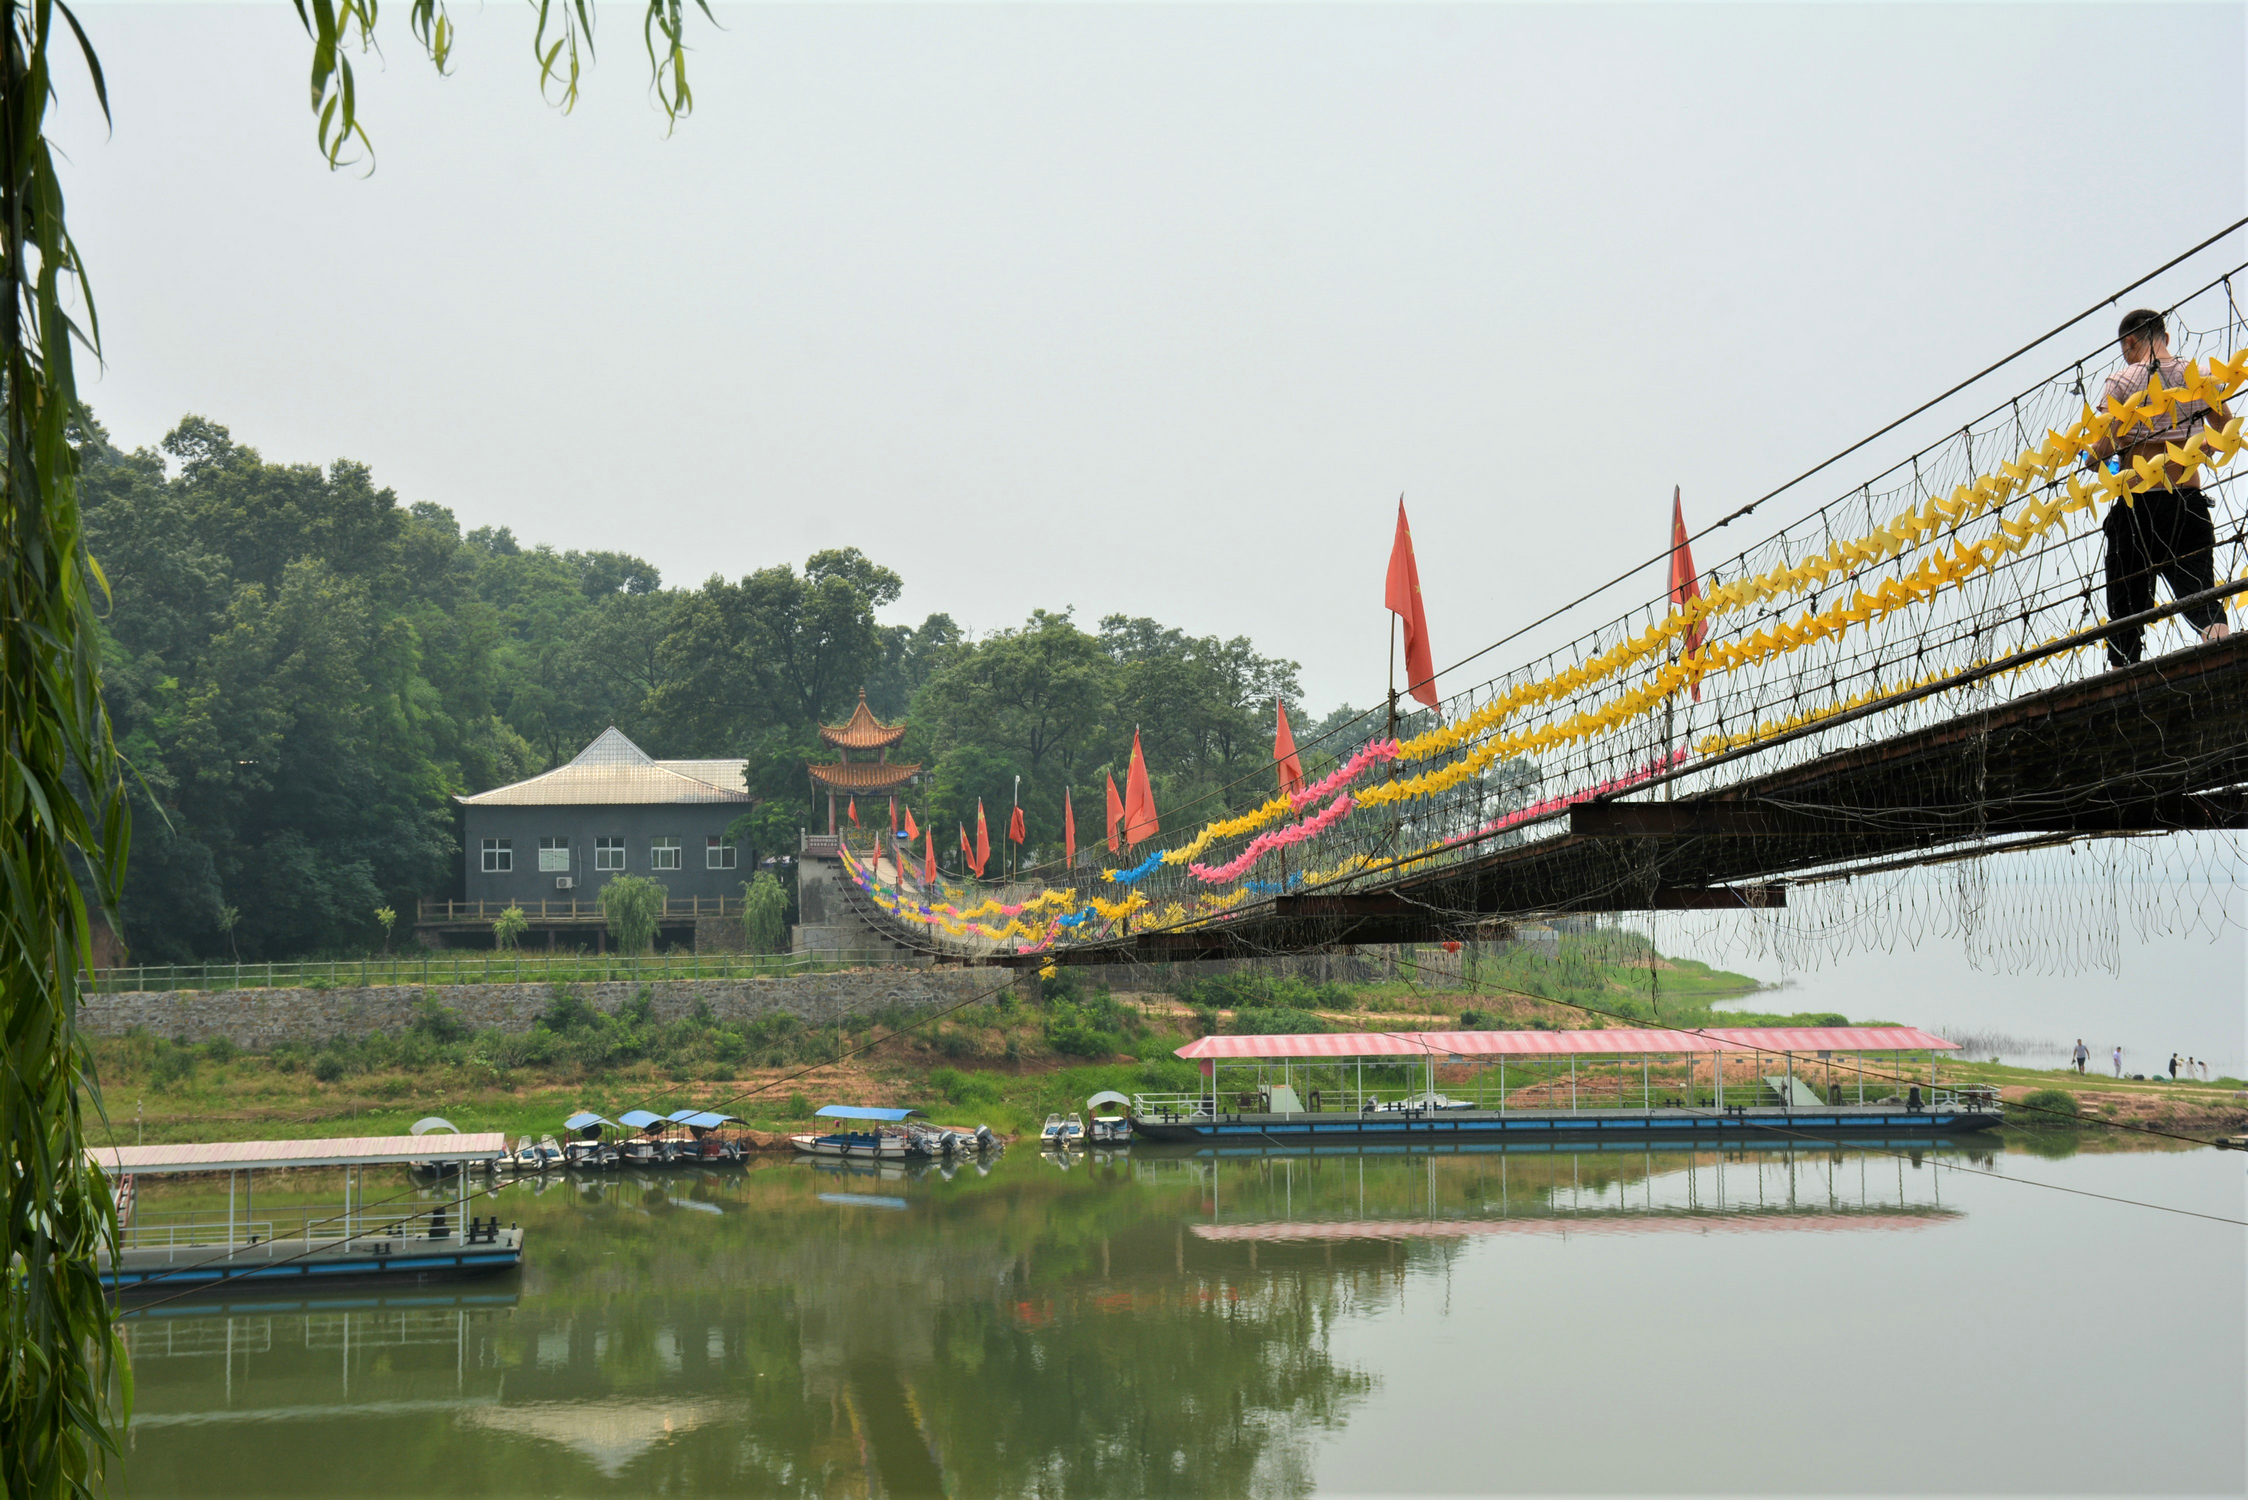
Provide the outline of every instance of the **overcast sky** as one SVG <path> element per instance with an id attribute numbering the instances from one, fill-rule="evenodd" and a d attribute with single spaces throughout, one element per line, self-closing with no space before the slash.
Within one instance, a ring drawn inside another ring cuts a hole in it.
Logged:
<path id="1" fill-rule="evenodd" d="M 97 281 L 109 364 L 89 395 L 120 441 L 152 444 L 185 411 L 214 418 L 276 460 L 361 459 L 399 493 L 558 547 L 629 549 L 681 584 L 856 544 L 904 574 L 903 618 L 944 609 L 976 629 L 1015 623 L 1033 606 L 1145 614 L 1299 659 L 1314 709 L 1379 697 L 1387 643 L 1379 576 L 1399 493 L 1411 506 L 1439 661 L 1449 660 L 1664 544 L 1674 482 L 1699 520 L 1763 491 L 2242 214 L 2245 27 L 2242 8 L 980 5 L 730 5 L 692 26 L 697 113 L 666 139 L 629 9 L 608 6 L 582 107 L 566 118 L 538 100 L 526 4 L 459 5 L 455 75 L 433 78 L 394 5 L 360 91 L 380 161 L 371 178 L 325 170 L 306 105 L 306 40 L 287 5 L 94 6 L 87 13 L 116 104 L 114 135 L 78 106 L 63 120 L 73 221 Z M 1871 458 L 1804 492 L 1785 520 L 1872 473 Z M 2152 70 L 2110 82 L 2125 46 L 2151 48 Z M 2141 168 L 2118 142 L 2163 139 Z"/>

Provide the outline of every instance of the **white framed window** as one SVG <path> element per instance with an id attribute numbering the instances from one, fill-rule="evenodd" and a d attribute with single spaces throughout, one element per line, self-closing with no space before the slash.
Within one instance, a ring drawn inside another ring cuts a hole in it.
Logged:
<path id="1" fill-rule="evenodd" d="M 595 871 L 623 871 L 626 867 L 626 851 L 625 840 L 620 836 L 598 836 L 595 841 Z"/>
<path id="2" fill-rule="evenodd" d="M 571 866 L 571 854 L 569 840 L 565 837 L 542 837 L 539 842 L 538 859 L 538 869 L 540 873 L 569 873 Z"/>
<path id="3" fill-rule="evenodd" d="M 706 851 L 706 868 L 714 870 L 731 870 L 736 868 L 737 855 L 735 846 L 725 841 L 722 835 L 710 835 L 707 840 Z"/>
<path id="4" fill-rule="evenodd" d="M 481 866 L 484 873 L 512 873 L 512 840 L 505 838 L 487 838 L 481 842 Z"/>
<path id="5" fill-rule="evenodd" d="M 682 840 L 676 836 L 657 836 L 651 844 L 650 869 L 660 871 L 675 871 L 682 868 Z"/>

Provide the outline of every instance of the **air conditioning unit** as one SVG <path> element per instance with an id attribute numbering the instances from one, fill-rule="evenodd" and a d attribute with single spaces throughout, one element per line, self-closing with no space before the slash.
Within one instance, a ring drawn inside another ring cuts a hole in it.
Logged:
<path id="1" fill-rule="evenodd" d="M 574 889 L 575 882 L 572 876 L 560 876 L 555 881 L 555 890 L 569 890 Z"/>

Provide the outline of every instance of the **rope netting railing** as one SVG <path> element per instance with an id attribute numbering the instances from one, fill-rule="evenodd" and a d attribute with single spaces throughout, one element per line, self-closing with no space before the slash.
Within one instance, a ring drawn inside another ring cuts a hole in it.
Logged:
<path id="1" fill-rule="evenodd" d="M 1302 790 L 1205 824 L 1190 837 L 1133 851 L 1106 868 L 1052 871 L 995 895 L 920 886 L 910 870 L 845 854 L 846 873 L 885 914 L 964 952 L 1029 951 L 1234 921 L 1287 893 L 1353 893 L 1567 834 L 1572 806 L 1617 794 L 1687 799 L 2108 670 L 2105 645 L 2095 637 L 2040 651 L 2107 625 L 2103 518 L 2186 469 L 2211 503 L 2218 581 L 2248 579 L 2248 505 L 2232 463 L 2244 440 L 2242 415 L 2198 424 L 2160 458 L 2091 464 L 2088 451 L 2103 439 L 2130 444 L 2167 428 L 2178 405 L 2227 403 L 2248 385 L 2248 332 L 2233 285 L 2244 266 L 2166 308 L 2172 354 L 2187 361 L 2181 382 L 2102 405 L 2102 379 L 2122 364 L 2112 342 L 2038 381 L 1846 493 L 1701 572 L 1698 598 L 1677 606 L 1665 592 L 1537 657 L 1401 719 L 1396 739 L 1378 719 L 1305 750 L 1313 774 Z M 2182 621 L 2159 621 L 2147 630 L 2150 655 L 2190 640 Z M 2075 785 L 2053 795 L 2081 802 L 2101 789 Z"/>

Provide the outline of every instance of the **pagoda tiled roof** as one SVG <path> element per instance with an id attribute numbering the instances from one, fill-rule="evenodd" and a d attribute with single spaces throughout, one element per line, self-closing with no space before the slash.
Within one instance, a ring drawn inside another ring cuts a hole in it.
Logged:
<path id="1" fill-rule="evenodd" d="M 807 770 L 814 781 L 833 790 L 850 792 L 869 791 L 886 791 L 904 784 L 921 770 L 920 764 L 877 762 L 808 763 Z"/>
<path id="2" fill-rule="evenodd" d="M 824 741 L 839 748 L 849 750 L 865 750 L 884 749 L 895 744 L 905 736 L 907 725 L 886 725 L 877 720 L 870 711 L 862 687 L 854 713 L 842 726 L 821 725 L 818 732 Z"/>

